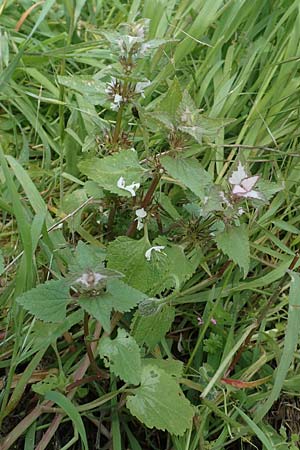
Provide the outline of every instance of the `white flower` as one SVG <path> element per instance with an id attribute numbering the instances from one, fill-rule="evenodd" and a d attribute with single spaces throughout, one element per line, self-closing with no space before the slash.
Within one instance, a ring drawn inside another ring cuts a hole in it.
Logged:
<path id="1" fill-rule="evenodd" d="M 154 246 L 150 248 L 145 252 L 145 259 L 146 257 L 147 261 L 150 261 L 151 257 L 152 250 L 153 251 L 161 252 L 165 247 L 166 246 Z"/>
<path id="2" fill-rule="evenodd" d="M 127 186 L 126 185 L 125 179 L 122 177 L 120 177 L 117 182 L 117 187 L 119 188 L 128 191 L 134 198 L 136 195 L 136 190 L 140 187 L 140 183 L 136 183 L 134 182 L 131 184 Z"/>
<path id="3" fill-rule="evenodd" d="M 135 88 L 135 93 L 140 94 L 143 98 L 145 97 L 144 93 L 144 89 L 148 87 L 151 83 L 148 79 L 147 81 L 141 82 L 137 82 Z"/>
<path id="4" fill-rule="evenodd" d="M 246 172 L 240 161 L 239 162 L 238 167 L 236 171 L 234 171 L 228 181 L 233 186 L 232 190 L 232 194 L 238 197 L 251 198 L 263 200 L 264 199 L 263 195 L 259 192 L 252 189 L 258 181 L 259 176 L 255 176 L 249 177 Z"/>
<path id="5" fill-rule="evenodd" d="M 117 110 L 119 109 L 122 102 L 123 98 L 121 95 L 117 94 L 115 94 L 114 97 L 112 107 L 113 110 Z"/>
<path id="6" fill-rule="evenodd" d="M 222 202 L 226 204 L 226 206 L 230 207 L 231 208 L 233 207 L 231 203 L 229 201 L 225 195 L 226 194 L 222 191 L 220 191 L 219 194 L 220 197 Z"/>
<path id="7" fill-rule="evenodd" d="M 87 287 L 89 287 L 96 286 L 99 282 L 100 281 L 107 278 L 107 276 L 101 274 L 96 272 L 90 271 L 86 272 L 88 273 L 83 273 L 80 277 L 75 280 L 75 282 Z"/>
<path id="8" fill-rule="evenodd" d="M 141 209 L 137 209 L 135 213 L 137 217 L 135 220 L 136 222 L 137 220 L 137 228 L 139 231 L 144 228 L 143 220 L 147 215 L 147 213 L 144 208 L 139 208 Z"/>
<path id="9" fill-rule="evenodd" d="M 239 216 L 243 215 L 245 213 L 244 209 L 240 207 L 240 209 L 239 207 L 237 212 Z"/>

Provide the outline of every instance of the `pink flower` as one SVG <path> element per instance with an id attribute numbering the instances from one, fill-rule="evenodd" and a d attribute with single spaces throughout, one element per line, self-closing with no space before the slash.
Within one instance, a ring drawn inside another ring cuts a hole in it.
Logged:
<path id="1" fill-rule="evenodd" d="M 203 320 L 199 315 L 197 318 L 198 324 L 199 326 L 203 325 L 204 321 Z"/>

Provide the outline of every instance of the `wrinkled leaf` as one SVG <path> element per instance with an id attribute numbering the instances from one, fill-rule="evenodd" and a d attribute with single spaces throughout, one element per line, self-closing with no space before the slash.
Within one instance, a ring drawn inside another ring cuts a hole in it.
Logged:
<path id="1" fill-rule="evenodd" d="M 142 316 L 137 312 L 134 319 L 132 327 L 132 334 L 140 346 L 145 344 L 151 351 L 156 345 L 157 345 L 169 330 L 175 317 L 175 309 L 170 306 L 166 305 L 153 315 Z"/>
<path id="2" fill-rule="evenodd" d="M 185 186 L 187 187 L 199 197 L 203 200 L 205 196 L 205 188 L 212 183 L 212 179 L 209 174 L 195 158 L 184 159 L 180 158 L 173 158 L 169 156 L 163 156 L 160 160 L 163 166 L 169 174 L 175 179 L 179 181 Z"/>
<path id="3" fill-rule="evenodd" d="M 26 292 L 17 298 L 16 301 L 37 318 L 46 322 L 62 322 L 66 317 L 66 308 L 69 301 L 70 301 L 69 288 L 65 280 L 51 280 L 32 289 Z"/>
<path id="4" fill-rule="evenodd" d="M 167 431 L 175 435 L 183 435 L 186 430 L 191 426 L 192 419 L 194 415 L 194 408 L 184 396 L 179 386 L 173 378 L 162 370 L 154 366 L 147 366 L 142 369 L 141 386 L 135 390 L 135 394 L 128 396 L 126 404 L 132 415 L 136 417 L 149 428 L 155 428 Z"/>
<path id="5" fill-rule="evenodd" d="M 110 367 L 111 372 L 118 376 L 123 380 L 128 383 L 136 385 L 140 383 L 141 375 L 141 359 L 139 347 L 134 338 L 128 334 L 125 330 L 119 328 L 117 337 L 114 340 L 107 337 L 102 338 L 99 345 L 99 352 L 102 359 L 103 357 L 107 367 Z"/>
<path id="6" fill-rule="evenodd" d="M 246 226 L 244 224 L 238 227 L 228 227 L 223 231 L 216 234 L 215 238 L 218 248 L 231 259 L 243 270 L 245 279 L 249 270 L 250 260 L 250 253 L 249 238 Z"/>
<path id="7" fill-rule="evenodd" d="M 78 165 L 79 169 L 92 180 L 98 183 L 103 188 L 118 195 L 130 197 L 132 195 L 127 191 L 118 187 L 117 184 L 121 176 L 125 181 L 127 187 L 129 184 L 140 182 L 140 179 L 144 172 L 143 168 L 139 164 L 137 153 L 132 150 L 124 150 L 116 154 L 102 158 L 92 158 L 81 161 Z"/>

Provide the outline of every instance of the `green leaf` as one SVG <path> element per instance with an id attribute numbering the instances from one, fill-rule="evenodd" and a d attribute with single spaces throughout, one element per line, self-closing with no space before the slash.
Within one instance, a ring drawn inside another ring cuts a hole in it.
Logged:
<path id="1" fill-rule="evenodd" d="M 37 393 L 43 396 L 48 392 L 54 390 L 64 391 L 69 381 L 62 372 L 58 374 L 50 372 L 44 379 L 36 383 L 32 386 L 32 390 Z"/>
<path id="2" fill-rule="evenodd" d="M 48 323 L 46 327 L 44 322 L 38 321 L 35 322 L 32 331 L 32 339 L 33 345 L 32 350 L 37 351 L 44 346 L 48 346 L 54 343 L 58 339 L 67 331 L 73 326 L 79 323 L 83 320 L 83 313 L 80 309 L 68 315 L 66 319 L 61 323 Z"/>
<path id="3" fill-rule="evenodd" d="M 245 224 L 238 227 L 228 227 L 223 231 L 217 234 L 216 234 L 215 238 L 218 248 L 238 265 L 244 272 L 244 278 L 246 277 L 249 270 L 250 260 L 250 252 L 249 239 L 247 229 Z"/>
<path id="4" fill-rule="evenodd" d="M 102 264 L 105 259 L 105 252 L 104 250 L 93 245 L 88 245 L 81 241 L 79 241 L 76 248 L 74 253 L 74 257 L 73 261 L 69 265 L 69 271 L 73 273 L 78 273 L 83 272 L 89 269 L 94 269 L 98 267 L 102 267 Z"/>
<path id="5" fill-rule="evenodd" d="M 0 276 L 4 271 L 5 267 L 4 266 L 4 259 L 1 249 L 0 250 Z"/>
<path id="6" fill-rule="evenodd" d="M 108 267 L 119 271 L 125 275 L 124 281 L 131 286 L 144 292 L 154 294 L 160 291 L 162 284 L 168 273 L 168 259 L 166 255 L 153 251 L 151 257 L 150 262 L 146 260 L 145 253 L 150 247 L 149 242 L 145 239 L 136 240 L 123 236 L 118 238 L 109 245 L 107 255 Z"/>
<path id="7" fill-rule="evenodd" d="M 119 328 L 117 337 L 112 340 L 108 337 L 102 338 L 99 345 L 99 352 L 102 359 L 103 357 L 107 367 L 110 367 L 111 372 L 118 376 L 123 380 L 128 383 L 136 385 L 140 383 L 141 377 L 141 359 L 139 347 L 134 338 L 128 334 L 125 330 Z"/>
<path id="8" fill-rule="evenodd" d="M 183 371 L 183 363 L 180 361 L 170 358 L 166 359 L 154 358 L 144 358 L 146 359 L 142 359 L 142 366 L 145 367 L 151 365 L 149 366 L 154 366 L 165 371 L 169 375 L 178 379 L 182 377 Z"/>
<path id="9" fill-rule="evenodd" d="M 102 158 L 92 158 L 82 161 L 78 165 L 79 169 L 92 180 L 97 182 L 101 187 L 113 193 L 123 196 L 131 197 L 131 193 L 124 189 L 120 189 L 117 185 L 119 179 L 123 177 L 127 186 L 133 183 L 139 182 L 141 176 L 144 172 L 143 168 L 140 166 L 137 153 L 131 150 L 124 150 L 116 154 Z"/>
<path id="10" fill-rule="evenodd" d="M 132 326 L 132 334 L 140 346 L 146 344 L 151 351 L 161 340 L 169 330 L 175 317 L 175 309 L 170 306 L 166 305 L 157 312 L 157 313 L 151 316 L 142 316 L 137 312 L 134 319 Z"/>
<path id="11" fill-rule="evenodd" d="M 182 435 L 191 425 L 194 414 L 194 408 L 184 396 L 179 386 L 173 378 L 165 372 L 154 366 L 147 366 L 142 369 L 141 386 L 135 390 L 135 395 L 128 396 L 126 404 L 132 415 L 136 417 L 149 428 L 155 428 L 167 431 L 175 435 Z"/>
<path id="12" fill-rule="evenodd" d="M 212 184 L 212 179 L 209 174 L 195 158 L 184 159 L 180 158 L 175 158 L 168 156 L 164 156 L 160 158 L 160 160 L 162 165 L 172 177 L 180 182 L 187 187 L 199 197 L 204 201 L 205 193 L 205 189 L 208 185 Z"/>
<path id="13" fill-rule="evenodd" d="M 98 320 L 102 325 L 106 332 L 110 332 L 110 323 L 111 311 L 113 310 L 121 312 L 125 312 L 129 311 L 146 298 L 148 297 L 143 293 L 129 286 L 120 280 L 116 279 L 114 280 L 108 280 L 106 288 L 106 293 L 102 295 L 91 297 L 80 297 L 78 301 L 79 305 L 87 312 Z"/>
<path id="14" fill-rule="evenodd" d="M 299 337 L 300 327 L 300 299 L 299 295 L 300 287 L 300 275 L 294 272 L 290 272 L 291 280 L 289 299 L 288 321 L 287 322 L 286 331 L 283 350 L 279 365 L 275 373 L 274 385 L 265 403 L 260 406 L 257 410 L 254 418 L 255 422 L 259 421 L 265 416 L 279 396 L 287 374 L 294 357 L 294 353 L 296 350 Z"/>
<path id="15" fill-rule="evenodd" d="M 65 280 L 51 280 L 32 289 L 26 292 L 17 298 L 16 301 L 32 314 L 36 316 L 37 318 L 46 322 L 62 322 L 66 317 L 66 308 L 69 301 L 70 301 L 69 288 Z"/>
<path id="16" fill-rule="evenodd" d="M 182 93 L 180 84 L 177 78 L 175 78 L 169 88 L 167 92 L 159 103 L 157 108 L 159 111 L 163 111 L 167 113 L 172 117 L 174 122 L 175 122 L 175 113 L 178 108 L 180 103 L 182 99 Z"/>
<path id="17" fill-rule="evenodd" d="M 80 436 L 85 450 L 88 450 L 88 446 L 86 434 L 84 426 L 82 419 L 80 415 L 71 401 L 65 396 L 58 392 L 51 391 L 46 393 L 45 398 L 46 399 L 54 402 L 63 409 L 65 413 L 69 416 L 73 423 Z"/>
<path id="18" fill-rule="evenodd" d="M 129 311 L 148 296 L 142 292 L 138 290 L 133 288 L 122 281 L 118 279 L 113 280 L 109 280 L 107 284 L 107 291 L 110 295 L 112 299 L 112 305 L 114 310 L 121 312 L 125 312 Z"/>
<path id="19" fill-rule="evenodd" d="M 195 270 L 195 268 L 191 262 L 187 258 L 182 247 L 178 245 L 172 245 L 166 247 L 164 251 L 167 255 L 170 261 L 169 266 L 169 271 L 170 275 L 172 275 L 176 277 L 180 285 L 187 280 L 188 280 Z M 158 238 L 155 242 L 161 242 Z"/>
<path id="20" fill-rule="evenodd" d="M 267 435 L 257 426 L 253 420 L 240 409 L 238 407 L 234 406 L 235 408 L 247 424 L 249 427 L 265 446 L 266 450 L 274 450 L 274 446 Z"/>
<path id="21" fill-rule="evenodd" d="M 62 212 L 66 215 L 74 211 L 84 203 L 87 199 L 86 193 L 84 189 L 78 189 L 64 196 L 62 204 Z M 78 213 L 73 215 L 67 222 L 72 232 L 76 231 L 81 223 L 81 219 L 83 211 L 83 207 Z"/>
<path id="22" fill-rule="evenodd" d="M 110 324 L 110 320 L 112 308 L 112 296 L 107 293 L 107 294 L 91 297 L 83 297 L 81 296 L 78 300 L 79 305 L 89 314 L 93 316 L 102 325 L 104 330 L 109 333 L 111 330 Z"/>
<path id="23" fill-rule="evenodd" d="M 60 76 L 60 74 L 57 78 L 60 84 L 81 94 L 88 97 L 92 104 L 96 105 L 99 104 L 103 104 L 107 99 L 107 95 L 105 92 L 106 85 L 102 82 L 91 77 L 74 75 L 72 76 Z"/>

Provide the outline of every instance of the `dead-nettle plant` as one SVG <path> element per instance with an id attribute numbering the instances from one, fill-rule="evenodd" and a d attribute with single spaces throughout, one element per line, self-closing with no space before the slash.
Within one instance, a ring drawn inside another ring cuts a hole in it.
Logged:
<path id="1" fill-rule="evenodd" d="M 59 83 L 83 98 L 102 108 L 100 140 L 102 148 L 96 150 L 91 136 L 85 136 L 82 148 L 82 158 L 78 165 L 80 172 L 89 180 L 76 192 L 85 198 L 92 195 L 108 218 L 105 229 L 107 240 L 105 250 L 79 242 L 69 263 L 67 276 L 51 280 L 19 296 L 16 301 L 37 318 L 33 331 L 40 326 L 40 321 L 49 323 L 49 333 L 53 332 L 53 343 L 58 338 L 56 326 L 65 334 L 74 324 L 70 318 L 76 313 L 84 325 L 85 344 L 91 367 L 97 377 L 118 376 L 128 410 L 148 427 L 166 430 L 175 435 L 182 435 L 191 425 L 195 410 L 180 389 L 183 375 L 183 363 L 172 359 L 154 358 L 152 352 L 170 329 L 175 317 L 174 300 L 193 289 L 184 287 L 197 271 L 207 242 L 225 255 L 224 262 L 227 268 L 226 256 L 241 269 L 245 278 L 250 270 L 250 250 L 248 224 L 249 212 L 267 203 L 274 193 L 281 189 L 281 185 L 261 180 L 258 175 L 252 175 L 241 158 L 220 184 L 216 184 L 213 175 L 200 161 L 204 148 L 214 142 L 223 128 L 233 121 L 212 119 L 197 109 L 190 95 L 175 78 L 162 86 L 164 93 L 156 104 L 147 106 L 147 87 L 152 83 L 146 76 L 147 71 L 151 73 L 147 63 L 158 48 L 167 45 L 169 40 L 147 40 L 148 20 L 142 20 L 131 25 L 124 24 L 119 31 L 102 33 L 110 46 L 112 54 L 110 69 L 90 78 L 59 76 Z M 200 235 L 195 237 L 201 250 L 197 255 L 197 246 L 191 250 L 191 242 L 164 233 L 175 225 L 194 219 L 205 228 L 203 244 Z M 64 374 L 61 366 L 59 377 L 44 380 L 34 389 L 41 395 L 47 395 L 55 389 L 65 394 L 74 381 L 71 375 Z M 95 355 L 91 348 L 91 330 L 96 322 L 103 330 Z M 206 347 L 208 351 L 221 345 L 219 336 L 212 336 Z M 138 119 L 136 124 L 132 124 L 132 106 Z M 195 322 L 202 326 L 200 314 L 195 314 Z M 207 323 L 217 325 L 216 319 L 212 316 Z M 145 95 L 145 106 L 140 102 Z M 163 142 L 158 149 L 156 141 Z"/>

